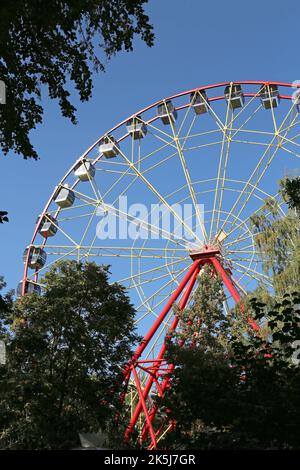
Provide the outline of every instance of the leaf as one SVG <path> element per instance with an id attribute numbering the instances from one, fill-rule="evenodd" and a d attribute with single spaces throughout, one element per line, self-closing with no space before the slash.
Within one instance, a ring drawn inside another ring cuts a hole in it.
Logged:
<path id="1" fill-rule="evenodd" d="M 8 213 L 5 211 L 0 211 L 0 223 L 6 222 L 10 221 L 9 220 L 7 216 Z"/>
<path id="2" fill-rule="evenodd" d="M 139 36 L 146 45 L 152 47 L 154 40 L 153 29 L 144 10 L 146 0 L 98 1 L 81 0 L 71 1 L 55 1 L 47 3 L 47 14 L 45 14 L 45 5 L 39 0 L 19 2 L 15 5 L 1 2 L 0 7 L 1 28 L 0 59 L 1 80 L 6 84 L 7 98 L 5 106 L 0 106 L 0 146 L 5 155 L 11 150 L 25 158 L 38 159 L 38 155 L 31 142 L 31 131 L 42 121 L 43 113 L 41 86 L 48 90 L 49 97 L 58 101 L 62 115 L 76 124 L 76 109 L 70 100 L 70 89 L 75 88 L 81 101 L 86 101 L 91 97 L 93 85 L 93 72 L 104 71 L 104 66 L 97 56 L 99 49 L 105 63 L 121 50 L 129 51 L 133 50 L 135 36 Z"/>
<path id="3" fill-rule="evenodd" d="M 273 333 L 272 337 L 274 341 L 281 341 L 284 336 L 281 332 L 276 332 L 274 333 Z"/>

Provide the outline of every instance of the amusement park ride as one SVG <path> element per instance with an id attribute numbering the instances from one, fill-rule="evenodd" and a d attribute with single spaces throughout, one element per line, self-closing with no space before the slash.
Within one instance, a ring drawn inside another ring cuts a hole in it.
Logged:
<path id="1" fill-rule="evenodd" d="M 209 263 L 223 282 L 225 295 L 224 308 L 227 312 L 247 291 L 262 285 L 272 290 L 272 280 L 263 268 L 263 255 L 257 248 L 251 218 L 262 210 L 266 199 L 271 200 L 283 215 L 285 209 L 276 185 L 287 170 L 295 167 L 300 156 L 300 99 L 297 87 L 289 83 L 257 81 L 237 81 L 200 87 L 177 94 L 146 107 L 122 122 L 96 141 L 71 167 L 56 186 L 37 221 L 30 243 L 24 253 L 24 275 L 19 287 L 19 295 L 34 292 L 41 295 L 43 288 L 43 274 L 51 264 L 61 259 L 96 260 L 103 264 L 111 264 L 112 282 L 121 282 L 127 289 L 136 310 L 136 326 L 143 339 L 125 370 L 123 404 L 129 408 L 130 416 L 125 435 L 127 441 L 137 434 L 139 444 L 150 449 L 157 448 L 174 425 L 167 417 L 160 420 L 154 395 L 163 396 L 167 391 L 174 366 L 165 360 L 166 338 L 181 325 L 173 307 L 176 302 L 181 311 L 193 301 L 193 290 L 201 278 L 202 267 Z M 132 224 L 134 236 L 122 237 L 98 236 L 109 214 L 115 222 Z M 118 204 L 124 194 L 131 205 L 139 201 L 152 207 L 151 213 L 160 205 L 159 217 L 150 219 L 140 212 L 131 212 Z M 172 228 L 162 224 L 167 213 L 175 219 Z M 188 205 L 193 208 L 187 219 L 179 209 Z M 248 319 L 254 329 L 260 328 L 255 322 Z M 271 217 L 271 212 L 265 209 L 265 217 Z M 178 226 L 183 227 L 183 232 L 178 232 Z"/>

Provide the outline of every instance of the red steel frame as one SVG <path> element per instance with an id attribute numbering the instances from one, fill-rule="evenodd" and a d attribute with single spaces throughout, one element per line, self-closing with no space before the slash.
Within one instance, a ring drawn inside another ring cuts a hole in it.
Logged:
<path id="1" fill-rule="evenodd" d="M 184 309 L 189 299 L 199 273 L 202 267 L 206 264 L 211 264 L 217 275 L 219 275 L 233 299 L 236 303 L 240 302 L 240 296 L 229 275 L 220 262 L 220 252 L 218 248 L 206 246 L 197 253 L 190 253 L 193 264 L 167 303 L 149 331 L 143 339 L 133 356 L 124 373 L 125 377 L 126 387 L 132 373 L 136 387 L 139 399 L 124 436 L 126 441 L 128 441 L 140 415 L 143 411 L 146 421 L 140 437 L 141 445 L 146 441 L 149 432 L 150 436 L 150 448 L 157 448 L 157 438 L 161 433 L 164 422 L 155 433 L 153 422 L 158 409 L 157 405 L 153 404 L 149 411 L 147 404 L 147 399 L 151 390 L 155 384 L 158 393 L 161 397 L 170 385 L 170 376 L 174 369 L 174 364 L 168 364 L 164 358 L 166 350 L 166 340 L 172 332 L 176 330 L 180 319 L 175 315 L 165 339 L 156 359 L 146 360 L 140 359 L 141 355 L 173 306 L 178 298 L 182 295 L 179 305 L 180 310 Z M 137 369 L 141 369 L 149 375 L 149 376 L 143 389 L 138 376 Z M 255 331 L 260 329 L 254 320 L 248 318 L 247 321 Z M 159 381 L 159 377 L 164 377 L 160 385 Z M 244 313 L 244 309 L 241 304 L 241 312 Z M 170 427 L 174 427 L 174 423 L 170 423 Z M 180 345 L 184 345 L 182 341 Z"/>

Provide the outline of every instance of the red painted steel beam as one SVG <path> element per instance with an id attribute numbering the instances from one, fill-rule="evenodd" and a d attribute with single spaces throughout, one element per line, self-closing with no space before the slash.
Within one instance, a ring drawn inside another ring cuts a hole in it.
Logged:
<path id="1" fill-rule="evenodd" d="M 154 334 L 157 329 L 163 320 L 165 316 L 173 305 L 175 301 L 179 296 L 182 292 L 188 281 L 190 280 L 190 283 L 185 292 L 178 307 L 182 310 L 185 306 L 187 302 L 195 283 L 198 274 L 200 270 L 200 260 L 195 260 L 192 266 L 186 276 L 180 284 L 158 318 L 156 322 L 157 324 L 159 319 L 160 320 L 158 325 L 153 334 Z M 148 380 L 144 389 L 143 397 L 141 397 L 128 426 L 125 433 L 125 440 L 128 440 L 129 436 L 133 430 L 136 423 L 139 415 L 142 409 L 142 398 L 145 399 L 148 395 L 150 391 L 152 385 L 154 381 L 154 377 L 155 376 L 151 375 Z M 156 359 L 158 362 L 161 361 L 165 353 L 166 347 L 165 343 L 164 343 Z M 175 330 L 177 326 L 179 320 L 176 315 L 170 327 L 170 332 Z M 139 347 L 134 356 L 136 358 L 137 353 L 140 349 Z M 135 365 L 131 368 L 134 369 Z"/>
<path id="2" fill-rule="evenodd" d="M 241 299 L 240 296 L 233 283 L 227 274 L 225 270 L 218 259 L 216 258 L 211 258 L 211 262 L 219 275 L 222 279 L 228 290 L 232 296 L 234 300 L 238 303 Z M 247 321 L 252 327 L 255 331 L 259 331 L 260 328 L 254 320 L 250 318 L 247 318 Z M 242 311 L 244 310 L 243 306 L 241 306 Z"/>
<path id="3" fill-rule="evenodd" d="M 182 292 L 192 275 L 196 267 L 200 263 L 196 259 L 186 275 L 181 282 L 171 297 L 159 316 L 154 323 L 149 331 L 144 337 L 141 343 L 135 352 L 130 362 L 124 370 L 124 391 L 121 395 L 121 401 L 124 401 L 126 390 L 130 376 L 132 367 L 136 362 L 139 358 L 144 350 L 147 346 L 159 327 L 166 316 Z"/>
<path id="4" fill-rule="evenodd" d="M 201 268 L 201 262 L 199 262 L 192 276 L 189 284 L 180 302 L 179 307 L 180 311 L 184 309 L 187 303 L 191 293 L 193 289 L 198 275 Z M 155 380 L 158 376 L 158 368 L 155 375 L 150 376 L 146 384 L 144 391 L 144 397 L 148 395 L 153 384 Z M 136 422 L 141 411 L 141 403 L 138 403 L 134 415 L 133 425 L 128 432 L 132 432 L 132 430 Z M 170 333 L 176 330 L 179 320 L 177 314 L 174 318 L 169 330 L 169 334 Z M 163 357 L 166 351 L 166 344 L 165 341 L 157 357 L 157 360 L 160 361 Z M 149 416 L 152 423 L 155 416 L 156 412 L 153 414 L 153 405 Z M 174 365 L 169 365 L 166 374 L 173 372 Z M 161 393 L 164 390 L 161 386 Z M 142 441 L 144 440 L 142 433 Z M 146 429 L 149 429 L 147 424 Z M 162 382 L 164 383 L 167 378 Z"/>
<path id="5" fill-rule="evenodd" d="M 188 272 L 179 285 L 169 300 L 159 316 L 143 339 L 140 345 L 136 350 L 132 358 L 131 364 L 139 358 L 146 347 L 158 329 L 175 302 L 180 295 L 193 274 L 195 270 L 199 263 L 199 261 L 195 260 Z"/>
<path id="6" fill-rule="evenodd" d="M 139 379 L 138 375 L 135 368 L 133 368 L 133 373 L 136 384 L 141 401 L 145 416 L 149 429 L 149 430 L 151 437 L 152 442 L 155 448 L 156 448 L 156 437 L 149 416 L 146 403 L 144 398 Z"/>
<path id="7" fill-rule="evenodd" d="M 197 268 L 183 297 L 179 306 L 179 309 L 182 310 L 185 308 L 186 304 L 191 293 L 201 268 L 201 261 Z M 170 381 L 170 375 L 174 369 L 174 364 L 169 364 L 166 374 L 167 376 L 163 381 L 161 385 L 161 396 L 167 387 Z M 151 422 L 153 422 L 158 408 L 156 404 L 154 404 L 151 409 L 149 415 Z M 177 327 L 179 320 L 178 316 L 176 315 L 170 327 L 170 331 L 175 331 Z M 142 443 L 146 439 L 149 429 L 146 423 L 142 432 Z M 158 357 L 165 354 L 166 347 L 165 342 L 162 347 Z M 184 341 L 181 341 L 181 347 L 184 343 Z"/>

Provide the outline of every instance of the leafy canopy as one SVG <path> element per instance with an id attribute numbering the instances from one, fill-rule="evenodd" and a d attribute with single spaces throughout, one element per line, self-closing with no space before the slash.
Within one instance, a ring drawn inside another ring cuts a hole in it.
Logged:
<path id="1" fill-rule="evenodd" d="M 0 211 L 0 222 L 1 224 L 5 222 L 8 222 L 7 211 Z"/>
<path id="2" fill-rule="evenodd" d="M 92 92 L 92 72 L 104 70 L 104 63 L 120 50 L 131 51 L 133 48 L 133 39 L 136 34 L 149 46 L 153 45 L 154 36 L 148 17 L 144 11 L 144 5 L 149 0 L 54 0 L 47 2 L 40 0 L 16 0 L 12 2 L 1 2 L 0 7 L 0 79 L 5 82 L 7 94 L 6 104 L 0 107 L 0 144 L 5 155 L 10 149 L 28 158 L 39 158 L 30 140 L 29 132 L 42 122 L 43 108 L 41 102 L 41 86 L 47 86 L 50 98 L 58 100 L 62 114 L 76 124 L 75 108 L 70 99 L 70 85 L 74 86 L 78 93 L 81 101 L 89 100 Z M 99 52 L 104 58 L 96 57 Z"/>
<path id="3" fill-rule="evenodd" d="M 300 220 L 299 215 L 296 209 L 298 193 L 290 192 L 290 198 L 284 189 L 282 195 L 290 208 L 285 215 L 281 207 L 284 201 L 277 202 L 272 199 L 267 199 L 264 205 L 259 213 L 251 217 L 252 224 L 255 242 L 261 257 L 264 263 L 263 266 L 265 272 L 273 278 L 273 284 L 276 295 L 282 295 L 286 292 L 295 290 L 299 284 L 300 274 Z M 283 180 L 281 184 L 284 186 L 288 180 Z M 297 199 L 290 199 L 295 196 Z"/>
<path id="4" fill-rule="evenodd" d="M 11 323 L 7 345 L 7 363 L 0 384 L 0 444 L 1 448 L 20 449 L 37 449 L 42 448 L 53 449 L 71 448 L 78 445 L 78 433 L 105 430 L 113 420 L 120 406 L 118 384 L 122 383 L 124 366 L 132 355 L 131 349 L 137 340 L 134 325 L 134 310 L 122 286 L 108 283 L 108 269 L 92 263 L 77 263 L 73 261 L 62 261 L 51 267 L 43 281 L 46 287 L 45 295 L 28 294 L 17 301 L 11 308 Z"/>

